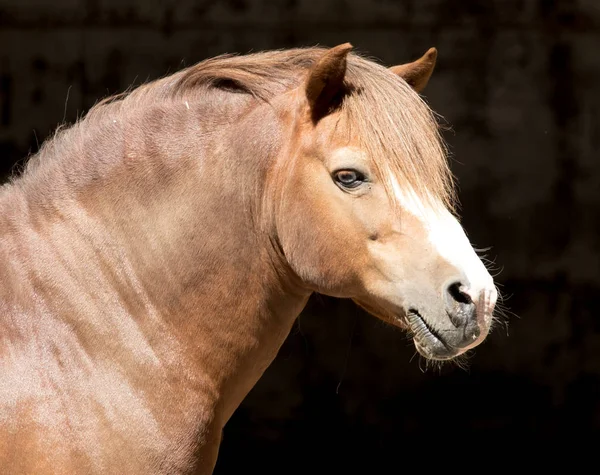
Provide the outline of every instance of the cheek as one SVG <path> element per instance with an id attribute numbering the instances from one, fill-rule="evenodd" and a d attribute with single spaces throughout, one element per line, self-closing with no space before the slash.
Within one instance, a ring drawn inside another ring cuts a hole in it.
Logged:
<path id="1" fill-rule="evenodd" d="M 400 230 L 400 224 L 391 207 L 388 199 L 379 185 L 370 185 L 369 193 L 357 200 L 354 200 L 351 204 L 351 211 L 354 221 L 354 225 L 362 230 L 368 238 L 368 244 L 375 242 L 385 242 L 391 238 L 395 238 L 398 234 Z"/>
<path id="2" fill-rule="evenodd" d="M 391 209 L 387 214 L 381 213 L 379 221 L 372 226 L 378 228 L 378 238 L 368 242 L 368 249 L 369 259 L 364 271 L 364 286 L 367 292 L 377 295 L 384 295 L 399 294 L 400 286 L 405 287 L 407 283 L 417 283 L 429 287 L 429 282 L 422 282 L 429 275 L 435 272 L 434 267 L 439 265 L 431 248 L 427 243 L 427 236 L 421 223 L 409 214 L 402 214 L 398 216 L 392 216 Z"/>
<path id="3" fill-rule="evenodd" d="M 366 252 L 366 232 L 357 221 L 352 198 L 343 195 L 334 185 L 327 182 L 330 177 L 312 179 L 309 183 L 300 180 L 290 188 L 281 211 L 279 231 L 283 249 L 289 264 L 304 282 L 315 290 L 333 296 L 346 297 L 358 281 L 358 272 L 363 265 Z"/>

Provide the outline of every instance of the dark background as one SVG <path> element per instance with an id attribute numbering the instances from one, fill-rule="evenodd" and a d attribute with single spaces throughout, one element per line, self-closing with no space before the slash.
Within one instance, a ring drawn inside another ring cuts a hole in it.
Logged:
<path id="1" fill-rule="evenodd" d="M 317 44 L 332 46 L 349 40 L 357 49 L 391 65 L 415 59 L 433 45 L 439 49 L 438 65 L 425 94 L 429 103 L 453 128 L 445 134 L 454 158 L 452 167 L 460 182 L 463 223 L 476 247 L 493 246 L 488 255 L 502 271 L 497 278 L 512 313 L 507 330 L 499 326 L 484 345 L 476 350 L 467 370 L 452 366 L 426 370 L 403 333 L 383 325 L 348 302 L 318 296 L 311 300 L 277 358 L 226 427 L 217 473 L 394 473 L 416 461 L 427 469 L 439 465 L 469 468 L 480 455 L 491 465 L 543 449 L 545 459 L 595 456 L 564 444 L 581 437 L 592 443 L 600 441 L 600 162 L 600 0 L 563 0 L 198 0 L 0 0 L 0 177 L 6 178 L 62 121 L 72 122 L 102 97 L 217 54 Z"/>

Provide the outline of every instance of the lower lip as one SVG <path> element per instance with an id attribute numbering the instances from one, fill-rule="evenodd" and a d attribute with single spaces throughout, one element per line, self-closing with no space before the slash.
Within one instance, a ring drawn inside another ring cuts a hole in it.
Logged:
<path id="1" fill-rule="evenodd" d="M 414 335 L 413 339 L 414 339 L 416 345 L 427 348 L 433 348 L 437 347 L 444 352 L 448 352 L 447 358 L 452 358 L 456 353 L 438 336 L 430 329 L 421 315 L 415 311 L 409 311 L 406 316 L 409 326 Z M 426 351 L 427 354 L 430 351 Z"/>
<path id="2" fill-rule="evenodd" d="M 430 330 L 424 320 L 418 312 L 414 311 L 408 311 L 406 318 L 408 320 L 409 326 L 412 331 L 414 335 L 415 340 L 420 341 L 423 339 L 429 339 L 439 343 L 443 344 L 443 341 Z"/>

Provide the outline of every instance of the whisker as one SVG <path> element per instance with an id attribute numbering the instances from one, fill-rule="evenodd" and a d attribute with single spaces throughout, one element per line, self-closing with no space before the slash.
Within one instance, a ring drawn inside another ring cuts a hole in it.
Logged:
<path id="1" fill-rule="evenodd" d="M 422 373 L 426 373 L 427 369 L 427 362 L 425 365 L 425 369 L 423 369 L 422 364 L 422 363 L 424 359 L 420 354 L 419 357 L 419 361 L 418 366 L 420 370 Z M 425 360 L 426 362 L 428 361 L 426 360 Z"/>
<path id="2" fill-rule="evenodd" d="M 452 360 L 455 366 L 464 371 L 468 373 L 469 369 L 470 352 L 468 351 L 456 357 Z"/>
<path id="3" fill-rule="evenodd" d="M 480 252 L 487 252 L 491 250 L 492 248 L 492 246 L 490 246 L 486 248 L 480 248 L 482 249 L 476 248 L 474 247 L 475 252 L 479 253 Z"/>

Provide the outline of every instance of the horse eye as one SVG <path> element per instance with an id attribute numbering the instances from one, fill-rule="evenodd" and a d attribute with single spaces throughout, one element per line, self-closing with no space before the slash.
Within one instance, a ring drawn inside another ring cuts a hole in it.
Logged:
<path id="1" fill-rule="evenodd" d="M 355 170 L 340 170 L 335 173 L 335 180 L 341 185 L 347 188 L 353 188 L 358 186 L 364 181 L 365 177 L 359 172 Z"/>

